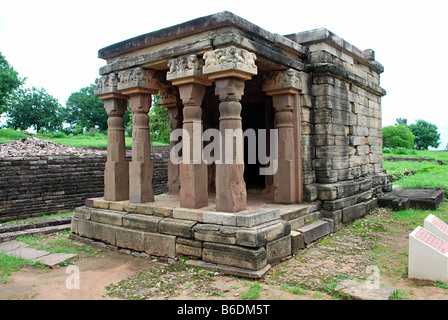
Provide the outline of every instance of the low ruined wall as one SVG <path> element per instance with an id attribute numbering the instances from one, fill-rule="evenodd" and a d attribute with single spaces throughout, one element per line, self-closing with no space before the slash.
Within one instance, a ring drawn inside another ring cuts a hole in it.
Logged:
<path id="1" fill-rule="evenodd" d="M 0 158 L 0 223 L 12 220 L 55 213 L 73 209 L 84 204 L 87 198 L 103 196 L 104 182 L 104 168 L 106 160 L 106 154 L 93 156 L 63 155 L 52 156 L 46 155 L 19 157 L 6 157 Z M 154 163 L 153 189 L 155 194 L 167 192 L 167 163 L 169 156 L 169 146 L 153 146 L 151 157 Z M 130 160 L 130 153 L 127 158 Z"/>

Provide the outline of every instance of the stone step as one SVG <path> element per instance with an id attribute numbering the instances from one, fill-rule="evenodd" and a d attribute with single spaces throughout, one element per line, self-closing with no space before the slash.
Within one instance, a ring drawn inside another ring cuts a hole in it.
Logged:
<path id="1" fill-rule="evenodd" d="M 65 217 L 45 218 L 40 220 L 24 222 L 14 223 L 2 225 L 0 223 L 0 233 L 7 233 L 19 231 L 28 229 L 32 229 L 58 225 L 67 224 L 71 223 L 72 216 L 63 216 Z"/>
<path id="2" fill-rule="evenodd" d="M 3 242 L 10 241 L 17 238 L 18 237 L 30 236 L 34 236 L 54 233 L 62 231 L 70 230 L 71 226 L 71 223 L 68 223 L 64 224 L 37 228 L 33 228 L 15 231 L 13 232 L 8 232 L 0 233 L 0 243 Z"/>

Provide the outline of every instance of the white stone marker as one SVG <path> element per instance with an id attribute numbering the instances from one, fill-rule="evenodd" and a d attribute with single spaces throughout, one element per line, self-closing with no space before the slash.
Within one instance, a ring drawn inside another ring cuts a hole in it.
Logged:
<path id="1" fill-rule="evenodd" d="M 409 235 L 409 268 L 408 277 L 411 278 L 438 281 L 448 282 L 448 243 L 427 230 L 419 226 Z"/>
<path id="2" fill-rule="evenodd" d="M 430 213 L 424 221 L 424 228 L 446 242 L 448 242 L 448 224 L 443 221 L 434 215 Z"/>

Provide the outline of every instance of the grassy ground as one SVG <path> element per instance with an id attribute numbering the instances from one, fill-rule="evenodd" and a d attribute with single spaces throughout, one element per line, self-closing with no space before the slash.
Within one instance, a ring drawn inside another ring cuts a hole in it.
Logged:
<path id="1" fill-rule="evenodd" d="M 425 187 L 439 188 L 440 187 L 448 189 L 448 165 L 441 165 L 436 162 L 391 161 L 384 161 L 383 166 L 387 171 L 388 174 L 394 175 L 400 178 L 395 184 L 403 188 L 407 189 Z M 383 155 L 385 157 L 389 156 L 402 158 L 405 157 L 430 158 L 443 161 L 448 163 L 448 151 L 439 151 L 413 150 L 406 154 L 388 153 Z M 406 176 L 402 176 L 405 171 L 416 171 L 416 175 Z"/>

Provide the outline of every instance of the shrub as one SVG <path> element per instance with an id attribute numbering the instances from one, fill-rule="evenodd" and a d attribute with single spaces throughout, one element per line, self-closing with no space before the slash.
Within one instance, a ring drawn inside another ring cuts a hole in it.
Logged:
<path id="1" fill-rule="evenodd" d="M 396 126 L 390 126 L 384 127 L 382 131 L 383 133 L 383 146 L 387 148 L 402 148 L 411 149 L 414 145 L 415 137 L 412 133 L 409 128 L 401 124 Z"/>

